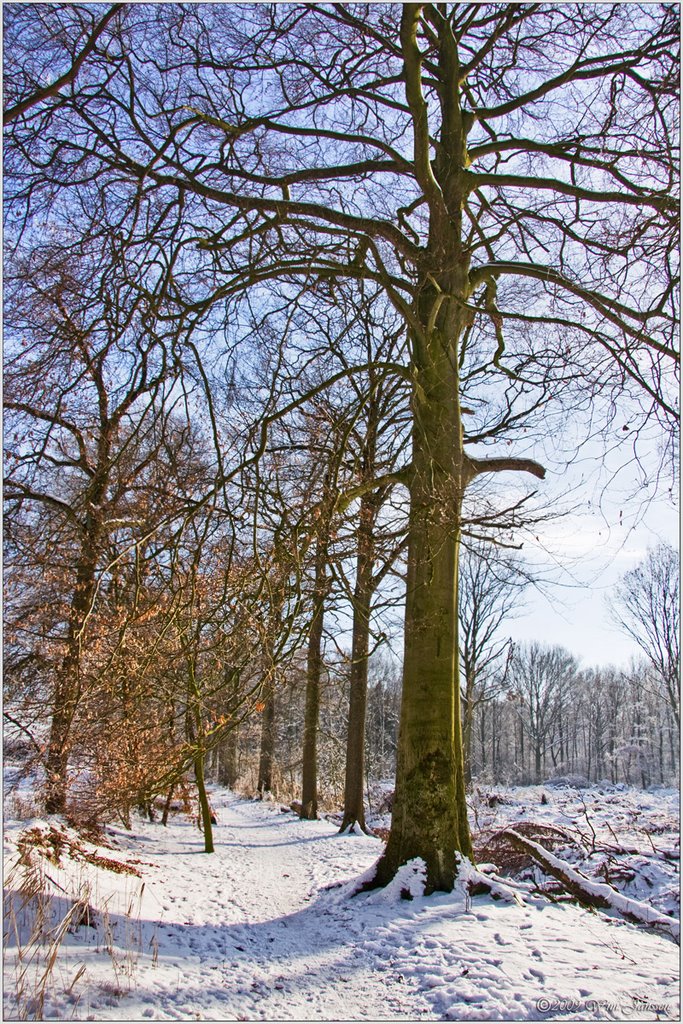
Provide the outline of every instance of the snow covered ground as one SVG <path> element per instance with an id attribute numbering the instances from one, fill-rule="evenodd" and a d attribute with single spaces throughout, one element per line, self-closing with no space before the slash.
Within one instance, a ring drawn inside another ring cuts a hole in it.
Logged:
<path id="1" fill-rule="evenodd" d="M 482 852 L 487 852 L 487 846 L 497 831 L 506 826 L 518 827 L 520 823 L 528 820 L 557 830 L 568 838 L 566 843 L 559 842 L 554 852 L 570 862 L 587 876 L 608 882 L 629 897 L 646 902 L 667 914 L 680 918 L 680 821 L 678 792 L 670 789 L 638 790 L 606 785 L 578 788 L 570 786 L 493 787 L 487 790 L 476 790 L 472 802 L 473 822 Z M 540 879 L 539 869 L 531 869 L 516 876 Z"/>
<path id="2" fill-rule="evenodd" d="M 419 864 L 403 868 L 403 877 L 386 890 L 352 896 L 353 883 L 374 863 L 382 848 L 381 840 L 359 835 L 339 836 L 332 821 L 304 822 L 275 805 L 244 800 L 214 788 L 216 854 L 204 855 L 201 833 L 181 814 L 164 826 L 136 820 L 132 832 L 108 827 L 105 846 L 89 844 L 58 820 L 6 822 L 5 1019 L 168 1020 L 678 1020 L 679 948 L 667 937 L 601 912 L 591 912 L 563 900 L 554 902 L 532 891 L 537 869 L 529 869 L 515 902 L 467 896 L 463 891 L 401 900 L 400 888 L 419 890 Z M 485 836 L 522 817 L 607 838 L 622 850 L 611 863 L 613 880 L 670 914 L 677 886 L 676 797 L 670 792 L 655 794 L 496 788 L 474 802 L 474 820 Z M 42 935 L 29 942 L 38 897 L 29 897 L 30 876 L 40 872 L 53 897 L 42 904 Z M 58 950 L 54 931 L 80 893 L 79 914 L 73 913 Z M 598 854 L 579 857 L 575 850 L 574 863 L 602 879 Z M 24 865 L 13 867 L 23 849 Z M 52 949 L 56 960 L 46 975 Z"/>

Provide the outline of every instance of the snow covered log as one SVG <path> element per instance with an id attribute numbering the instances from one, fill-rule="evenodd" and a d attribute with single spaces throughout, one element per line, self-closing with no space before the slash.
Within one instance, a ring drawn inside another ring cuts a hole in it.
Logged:
<path id="1" fill-rule="evenodd" d="M 506 829 L 504 833 L 517 848 L 527 853 L 548 874 L 559 880 L 568 892 L 584 905 L 598 908 L 615 910 L 626 918 L 666 932 L 678 941 L 680 934 L 680 925 L 678 921 L 659 912 L 648 904 L 626 897 L 606 882 L 599 883 L 588 878 L 570 865 L 531 840 L 524 837 L 513 829 Z"/>

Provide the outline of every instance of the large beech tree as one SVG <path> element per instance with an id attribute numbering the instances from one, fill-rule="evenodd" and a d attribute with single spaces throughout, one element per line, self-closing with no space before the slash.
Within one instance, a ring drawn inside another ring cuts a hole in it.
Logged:
<path id="1" fill-rule="evenodd" d="M 457 852 L 472 854 L 464 798 L 457 648 L 457 570 L 463 497 L 469 484 L 484 473 L 520 472 L 543 478 L 544 470 L 521 440 L 517 454 L 487 454 L 485 445 L 507 423 L 512 441 L 528 410 L 551 400 L 594 406 L 594 415 L 636 389 L 642 396 L 641 415 L 674 416 L 669 367 L 674 361 L 675 141 L 677 14 L 674 5 L 507 4 L 283 4 L 273 5 L 129 5 L 104 21 L 100 9 L 63 5 L 8 8 L 5 41 L 15 63 L 22 47 L 29 72 L 14 76 L 10 89 L 8 210 L 16 233 L 26 208 L 58 223 L 63 196 L 78 194 L 82 211 L 98 211 L 87 232 L 115 230 L 155 240 L 160 254 L 176 253 L 163 298 L 167 316 L 181 315 L 188 330 L 206 321 L 237 292 L 268 281 L 328 290 L 338 278 L 362 278 L 379 284 L 406 322 L 410 355 L 393 369 L 411 383 L 412 460 L 392 478 L 409 488 L 410 506 L 403 693 L 393 823 L 374 883 L 385 884 L 406 860 L 418 856 L 427 864 L 427 890 L 452 888 Z M 138 272 L 141 291 L 152 286 L 156 268 L 149 262 Z M 476 400 L 465 432 L 461 396 L 474 393 Z M 53 88 L 40 87 L 45 57 L 52 59 Z"/>

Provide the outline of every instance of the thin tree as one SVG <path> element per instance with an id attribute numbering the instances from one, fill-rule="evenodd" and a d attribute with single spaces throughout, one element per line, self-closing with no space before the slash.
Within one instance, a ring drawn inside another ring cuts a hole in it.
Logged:
<path id="1" fill-rule="evenodd" d="M 540 783 L 547 764 L 547 756 L 551 748 L 554 728 L 560 715 L 563 702 L 575 687 L 578 667 L 576 661 L 569 652 L 558 646 L 549 647 L 538 643 L 515 646 L 511 664 L 511 684 L 514 688 L 520 725 L 528 739 L 528 749 L 533 758 L 532 771 L 533 782 Z"/>
<path id="2" fill-rule="evenodd" d="M 46 613 L 55 619 L 50 630 L 60 655 L 52 669 L 50 691 L 41 697 L 50 710 L 49 736 L 44 762 L 46 776 L 45 805 L 47 814 L 64 812 L 68 785 L 68 763 L 74 720 L 83 697 L 82 656 L 87 647 L 90 622 L 113 537 L 129 520 L 126 508 L 150 461 L 160 456 L 164 433 L 154 429 L 163 403 L 167 373 L 164 344 L 138 309 L 129 312 L 112 304 L 108 296 L 85 279 L 92 268 L 57 249 L 16 266 L 9 281 L 13 302 L 5 323 L 12 340 L 6 364 L 5 389 L 6 423 L 12 429 L 5 489 L 8 527 L 13 536 L 36 516 L 44 517 L 40 534 L 59 538 L 60 564 L 64 569 L 63 589 Z M 103 281 L 103 289 L 115 285 L 116 270 Z M 123 359 L 129 359 L 128 373 L 118 373 Z M 126 289 L 119 277 L 120 299 Z"/>

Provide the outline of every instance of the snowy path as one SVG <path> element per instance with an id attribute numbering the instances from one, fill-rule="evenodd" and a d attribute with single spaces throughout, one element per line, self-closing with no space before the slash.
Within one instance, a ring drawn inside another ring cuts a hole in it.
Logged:
<path id="1" fill-rule="evenodd" d="M 96 932 L 82 927 L 66 941 L 45 1007 L 45 1018 L 105 1020 L 403 1020 L 678 1020 L 678 949 L 668 938 L 575 906 L 529 898 L 523 907 L 482 897 L 467 901 L 458 893 L 404 901 L 397 894 L 405 879 L 385 890 L 350 898 L 342 887 L 372 866 L 382 848 L 379 840 L 363 836 L 339 836 L 330 822 L 303 822 L 275 806 L 240 800 L 218 789 L 212 797 L 218 816 L 215 855 L 204 855 L 199 831 L 180 815 L 166 827 L 137 821 L 134 834 L 113 828 L 117 858 L 138 866 L 141 879 L 98 869 L 91 902 L 106 911 Z M 50 866 L 51 876 L 64 888 L 83 879 L 68 862 L 60 869 Z M 9 853 L 17 837 L 10 827 L 7 839 Z"/>
<path id="2" fill-rule="evenodd" d="M 362 949 L 363 914 L 359 923 L 353 901 L 316 900 L 319 891 L 332 880 L 352 878 L 375 860 L 382 844 L 366 837 L 339 837 L 327 822 L 301 822 L 272 808 L 226 798 L 216 804 L 220 822 L 215 831 L 216 854 L 210 857 L 199 852 L 197 831 L 186 827 L 187 840 L 175 840 L 154 880 L 154 892 L 161 893 L 156 940 L 160 949 L 156 965 L 137 965 L 137 1002 L 141 1016 L 150 1019 L 322 1020 L 416 1018 L 431 1014 L 431 1005 L 376 952 Z M 158 833 L 145 833 L 146 847 L 139 855 L 158 862 Z"/>

